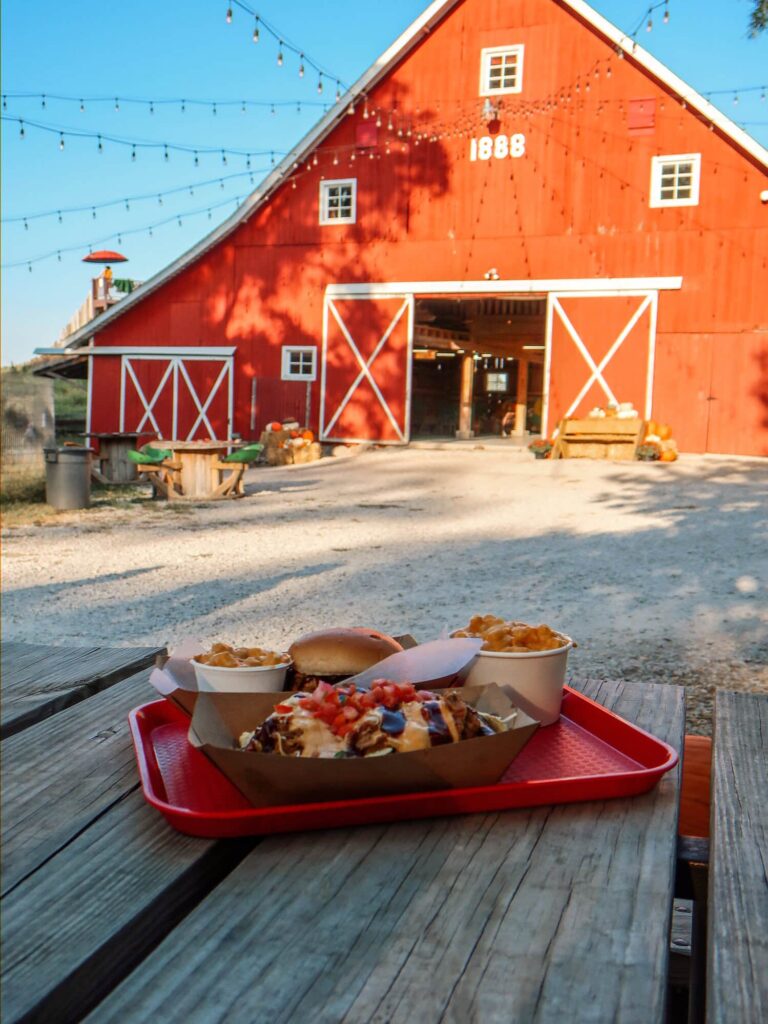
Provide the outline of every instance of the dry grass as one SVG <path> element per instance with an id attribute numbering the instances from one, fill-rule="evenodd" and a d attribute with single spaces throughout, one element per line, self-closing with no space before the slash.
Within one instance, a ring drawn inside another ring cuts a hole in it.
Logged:
<path id="1" fill-rule="evenodd" d="M 11 487 L 6 489 L 4 477 L 0 505 L 2 509 L 2 526 L 6 529 L 15 527 L 56 525 L 76 520 L 87 523 L 90 517 L 96 521 L 105 510 L 128 510 L 151 502 L 151 492 L 147 486 L 131 486 L 109 487 L 94 485 L 91 494 L 91 506 L 84 510 L 58 511 L 45 502 L 45 482 L 42 478 L 35 484 L 31 479 L 26 486 L 20 481 L 15 481 Z"/>

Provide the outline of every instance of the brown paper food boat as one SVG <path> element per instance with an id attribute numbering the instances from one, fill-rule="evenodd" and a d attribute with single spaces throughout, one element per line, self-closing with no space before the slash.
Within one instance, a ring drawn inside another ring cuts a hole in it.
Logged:
<path id="1" fill-rule="evenodd" d="M 329 758 L 291 757 L 237 750 L 238 736 L 264 721 L 277 702 L 275 694 L 200 693 L 197 699 L 189 732 L 189 742 L 206 754 L 254 806 L 267 806 L 310 803 L 430 790 L 488 785 L 496 782 L 538 727 L 538 723 L 518 709 L 513 727 L 507 732 L 437 746 L 424 750 L 365 758 Z M 460 697 L 479 710 L 506 716 L 515 707 L 499 686 L 491 685 L 480 689 L 462 688 Z"/>

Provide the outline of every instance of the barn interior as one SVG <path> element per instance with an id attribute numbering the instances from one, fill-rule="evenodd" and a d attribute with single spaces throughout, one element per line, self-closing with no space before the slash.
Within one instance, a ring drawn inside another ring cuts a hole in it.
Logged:
<path id="1" fill-rule="evenodd" d="M 544 378 L 546 298 L 542 296 L 457 297 L 417 298 L 415 310 L 412 377 L 411 438 L 499 437 L 520 438 L 540 432 Z"/>

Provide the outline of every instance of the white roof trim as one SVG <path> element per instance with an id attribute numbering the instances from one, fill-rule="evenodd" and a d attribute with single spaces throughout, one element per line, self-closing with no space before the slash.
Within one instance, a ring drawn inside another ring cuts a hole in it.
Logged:
<path id="1" fill-rule="evenodd" d="M 130 294 L 71 335 L 62 351 L 79 347 L 116 318 L 185 268 L 226 237 L 250 216 L 286 178 L 296 161 L 301 163 L 345 115 L 349 103 L 365 93 L 414 47 L 460 0 L 434 0 L 429 6 L 357 81 L 331 110 L 316 124 L 230 217 L 192 247 Z M 740 148 L 768 168 L 768 150 L 629 37 L 582 0 L 557 0 L 593 27 L 609 41 L 623 49 L 627 55 L 707 119 Z"/>

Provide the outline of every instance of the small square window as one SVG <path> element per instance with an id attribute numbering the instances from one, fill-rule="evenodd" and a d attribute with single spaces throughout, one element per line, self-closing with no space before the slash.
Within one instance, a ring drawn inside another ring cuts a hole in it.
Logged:
<path id="1" fill-rule="evenodd" d="M 340 223 L 356 223 L 356 179 L 346 179 L 344 180 L 326 180 L 320 182 L 320 213 L 319 224 L 324 225 Z"/>
<path id="2" fill-rule="evenodd" d="M 671 206 L 691 206 L 699 204 L 699 195 L 701 154 L 686 154 L 684 155 L 660 156 L 652 158 L 651 177 L 650 204 L 652 208 Z"/>
<path id="3" fill-rule="evenodd" d="M 486 372 L 486 392 L 508 392 L 508 373 L 504 372 Z"/>
<path id="4" fill-rule="evenodd" d="M 488 48 L 484 48 L 481 53 L 480 96 L 487 96 L 512 93 L 520 93 L 522 89 L 523 65 L 523 57 L 524 49 L 523 45 L 516 45 Z"/>
<path id="5" fill-rule="evenodd" d="M 281 379 L 288 380 L 315 381 L 316 377 L 316 348 L 312 346 L 284 346 L 282 350 L 282 370 Z"/>

